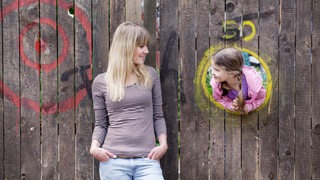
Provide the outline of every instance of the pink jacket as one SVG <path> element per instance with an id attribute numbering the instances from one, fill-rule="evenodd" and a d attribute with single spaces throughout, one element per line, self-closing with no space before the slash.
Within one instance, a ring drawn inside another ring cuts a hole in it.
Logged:
<path id="1" fill-rule="evenodd" d="M 263 85 L 261 76 L 260 76 L 258 72 L 251 68 L 246 66 L 243 66 L 242 70 L 244 75 L 246 78 L 248 86 L 248 97 L 251 99 L 246 100 L 245 103 L 249 112 L 254 110 L 258 108 L 264 101 L 266 97 L 266 91 Z M 232 102 L 233 100 L 227 96 L 222 96 L 221 83 L 217 82 L 214 81 L 213 77 L 210 82 L 211 86 L 212 86 L 213 98 L 223 106 L 227 109 L 233 111 L 232 106 Z"/>

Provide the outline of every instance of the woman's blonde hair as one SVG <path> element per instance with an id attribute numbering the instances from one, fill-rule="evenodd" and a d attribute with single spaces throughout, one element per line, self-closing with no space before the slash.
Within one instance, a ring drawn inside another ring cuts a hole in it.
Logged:
<path id="1" fill-rule="evenodd" d="M 242 85 L 242 68 L 244 64 L 243 56 L 242 55 L 241 51 L 235 48 L 234 48 L 228 47 L 230 48 L 225 48 L 218 51 L 213 55 L 212 59 L 215 64 L 219 66 L 224 68 L 225 70 L 229 72 L 233 72 L 235 76 L 238 80 L 240 85 L 239 84 L 240 91 L 237 96 L 238 100 L 238 104 L 239 110 L 240 112 L 244 112 L 245 100 L 243 96 Z M 226 82 L 222 82 L 221 85 L 221 89 L 223 93 L 223 96 L 227 95 L 230 89 L 227 84 Z"/>
<path id="2" fill-rule="evenodd" d="M 137 76 L 138 80 L 138 84 L 144 88 L 148 88 L 151 89 L 152 81 L 148 70 L 146 66 L 142 64 L 137 65 L 133 63 L 133 58 L 136 47 L 141 46 L 147 45 L 149 40 L 150 36 L 147 30 L 141 26 L 135 24 L 131 22 L 124 22 L 118 26 L 114 34 L 109 53 L 108 66 L 106 74 L 107 85 L 107 89 L 109 96 L 112 101 L 119 101 L 123 99 L 125 95 L 126 81 L 129 76 L 133 73 Z"/>

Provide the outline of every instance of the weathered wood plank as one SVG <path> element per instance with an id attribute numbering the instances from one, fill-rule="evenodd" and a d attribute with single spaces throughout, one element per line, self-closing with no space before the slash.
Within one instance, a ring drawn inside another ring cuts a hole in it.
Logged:
<path id="1" fill-rule="evenodd" d="M 195 17 L 196 2 L 191 0 L 184 0 L 179 2 L 179 12 L 184 12 L 179 15 L 180 58 L 181 60 L 181 78 L 180 97 L 181 109 L 180 132 L 180 161 L 181 159 L 180 168 L 180 179 L 196 179 L 198 173 L 198 169 L 194 164 L 189 162 L 198 162 L 197 156 L 192 152 L 196 152 L 196 142 L 198 137 L 194 136 L 198 129 L 196 122 L 198 118 L 195 110 L 196 108 L 194 86 L 193 82 L 196 68 L 195 65 Z"/>
<path id="2" fill-rule="evenodd" d="M 2 144 L 2 146 L 0 146 L 0 164 L 2 164 L 2 166 L 0 166 L 0 179 L 5 179 L 4 172 L 4 165 L 3 167 L 4 161 L 4 153 L 5 149 L 3 145 L 4 145 L 4 139 L 5 137 L 3 132 L 4 130 L 4 100 L 3 83 L 3 61 L 4 63 L 3 54 L 3 43 L 4 42 L 0 41 L 0 49 L 1 47 L 0 54 L 0 60 L 2 63 L 0 63 L 0 127 L 1 131 L 0 136 L 0 144 Z M 3 35 L 3 30 L 2 32 L 3 26 L 3 18 L 1 18 L 0 21 L 0 36 L 2 39 Z M 3 14 L 2 3 L 1 1 L 0 4 L 0 13 Z"/>
<path id="3" fill-rule="evenodd" d="M 319 68 L 320 70 L 320 30 L 319 32 L 320 26 L 320 1 L 314 0 L 312 2 L 313 7 L 312 8 L 312 65 L 312 94 L 312 125 L 311 123 L 312 130 L 311 139 L 312 143 L 311 154 L 311 160 L 312 166 L 310 167 L 312 171 L 312 179 L 320 179 L 320 122 L 320 113 L 319 109 L 320 105 L 320 84 L 319 80 L 320 74 Z"/>
<path id="4" fill-rule="evenodd" d="M 93 41 L 92 39 L 93 47 L 93 77 L 94 77 L 100 73 L 105 72 L 107 68 L 107 63 L 109 51 L 109 43 L 111 39 L 109 35 L 109 6 L 107 2 L 103 1 L 93 1 L 92 4 L 92 29 Z"/>
<path id="5" fill-rule="evenodd" d="M 225 32 L 225 36 L 224 38 L 226 41 L 226 46 L 241 46 L 240 35 L 239 25 L 241 24 L 241 18 L 240 20 L 242 13 L 242 0 L 226 0 L 225 3 L 225 21 L 223 22 L 226 28 L 224 34 Z"/>
<path id="6" fill-rule="evenodd" d="M 107 2 L 103 1 L 93 1 L 92 4 L 92 22 L 93 26 L 92 28 L 93 32 L 92 33 L 93 53 L 92 58 L 93 56 L 92 69 L 93 79 L 100 73 L 105 72 L 107 68 L 107 64 L 109 51 L 109 42 L 111 38 L 110 39 L 109 32 L 109 17 L 108 15 L 109 11 L 109 7 Z M 95 160 L 94 161 L 94 178 L 92 179 L 99 179 L 99 161 Z M 94 120 L 92 123 L 92 128 L 94 125 Z"/>
<path id="7" fill-rule="evenodd" d="M 165 179 L 178 179 L 179 167 L 178 169 L 179 159 L 179 152 L 178 135 L 179 137 L 178 113 L 179 93 L 179 69 L 178 36 L 178 0 L 166 0 L 164 1 L 160 1 L 160 8 L 161 12 L 160 17 L 162 23 L 160 27 L 160 33 L 161 35 L 159 44 L 160 54 L 160 77 L 162 89 L 163 105 L 164 116 L 166 121 L 167 129 L 168 146 L 168 150 L 164 157 L 162 158 L 161 163 Z"/>
<path id="8" fill-rule="evenodd" d="M 21 179 L 40 179 L 41 164 L 40 127 L 40 82 L 39 69 L 31 68 L 25 63 L 20 63 L 20 71 L 21 93 L 22 106 L 21 109 L 21 149 Z M 26 57 L 20 57 L 23 59 L 28 58 L 35 63 L 39 63 L 41 50 L 37 46 L 41 41 L 39 25 L 40 24 L 32 22 L 39 22 L 39 3 L 24 4 L 24 2 L 20 2 L 20 31 L 23 34 L 20 39 L 20 51 L 23 51 Z M 24 100 L 37 104 L 32 107 L 28 107 L 24 106 Z"/>
<path id="9" fill-rule="evenodd" d="M 241 179 L 242 175 L 241 162 L 241 116 L 228 113 L 226 113 L 226 120 L 225 125 L 226 123 L 225 136 L 225 148 L 226 154 L 225 158 L 226 166 L 226 179 Z M 226 2 L 225 8 L 226 10 L 226 21 L 231 20 L 238 17 L 241 17 L 242 13 L 242 4 L 240 0 L 231 0 Z M 233 39 L 226 41 L 227 46 L 238 46 L 241 44 L 240 39 Z M 227 24 L 226 26 L 232 30 L 236 29 L 238 27 L 233 24 Z"/>
<path id="10" fill-rule="evenodd" d="M 143 2 L 142 0 L 138 0 L 134 1 L 130 0 L 126 0 L 125 5 L 126 3 L 126 20 L 129 21 L 130 21 L 139 25 L 143 25 L 143 5 L 142 7 Z"/>
<path id="11" fill-rule="evenodd" d="M 126 20 L 125 9 L 125 0 L 110 0 L 110 37 L 112 37 L 114 32 L 118 26 L 119 25 Z"/>
<path id="12" fill-rule="evenodd" d="M 149 53 L 147 57 L 146 56 L 145 64 L 150 65 L 148 66 L 156 67 L 156 54 L 157 48 L 156 29 L 156 0 L 144 0 L 144 24 L 145 28 L 149 31 L 151 39 L 150 37 L 150 39 L 148 47 Z"/>
<path id="13" fill-rule="evenodd" d="M 10 0 L 2 0 L 2 7 L 4 8 L 3 15 L 2 23 L 3 27 L 3 35 L 2 39 L 4 43 L 3 48 L 3 90 L 4 95 L 3 98 L 3 107 L 5 110 L 3 114 L 4 122 L 3 127 L 4 141 L 3 146 L 5 147 L 4 152 L 4 179 L 21 179 L 20 168 L 20 123 L 20 89 L 21 89 L 20 85 L 19 76 L 20 72 L 19 65 L 19 46 L 18 42 L 19 36 L 19 24 L 18 1 L 14 2 Z M 13 8 L 8 10 L 9 3 Z"/>
<path id="14" fill-rule="evenodd" d="M 279 3 L 278 1 L 270 0 L 264 0 L 259 2 L 260 15 L 259 16 L 259 57 L 263 59 L 269 68 L 271 76 L 270 78 L 270 82 L 268 81 L 272 85 L 271 89 L 267 89 L 267 94 L 270 93 L 270 97 L 267 103 L 259 112 L 259 179 L 277 179 L 278 145 L 278 121 L 279 117 L 278 100 L 278 39 L 279 24 L 277 23 L 279 12 L 278 14 Z"/>
<path id="15" fill-rule="evenodd" d="M 76 7 L 79 7 L 75 11 L 76 20 L 75 23 L 75 66 L 79 68 L 79 73 L 75 77 L 75 85 L 77 90 L 78 90 L 77 94 L 81 93 L 82 97 L 76 95 L 76 140 L 76 179 L 82 179 L 84 180 L 93 178 L 93 168 L 92 164 L 93 158 L 90 154 L 89 151 L 91 143 L 92 125 L 94 117 L 93 114 L 91 93 L 92 73 L 92 43 L 91 20 L 91 2 L 86 0 L 75 0 Z"/>
<path id="16" fill-rule="evenodd" d="M 296 46 L 295 44 L 296 52 L 295 79 L 295 179 L 311 179 L 311 134 L 311 130 L 310 125 L 312 124 L 311 117 L 311 87 L 312 87 L 311 80 L 311 42 L 311 24 L 312 16 L 311 12 L 312 6 L 311 1 L 307 1 L 297 0 L 296 23 Z"/>
<path id="17" fill-rule="evenodd" d="M 241 152 L 242 179 L 258 179 L 258 155 L 259 151 L 258 144 L 258 124 L 259 112 L 255 111 L 248 114 L 249 115 L 242 116 L 241 126 L 242 126 Z M 241 28 L 240 29 L 240 33 L 241 47 L 252 52 L 257 53 L 258 51 L 258 38 L 259 34 L 258 21 L 258 17 L 254 16 L 259 13 L 259 1 L 253 0 L 242 0 L 242 13 L 241 17 L 242 19 L 239 24 Z"/>
<path id="18" fill-rule="evenodd" d="M 258 179 L 258 166 L 259 168 L 258 159 L 259 148 L 258 145 L 258 129 L 257 125 L 258 117 L 258 112 L 254 112 L 247 115 L 242 118 L 242 134 L 241 147 L 242 145 L 241 153 L 242 159 L 241 157 L 242 173 L 242 178 L 245 179 Z"/>
<path id="19" fill-rule="evenodd" d="M 225 179 L 225 131 L 224 133 L 225 128 L 225 124 L 224 111 L 212 103 L 210 106 L 210 139 L 209 166 L 210 176 L 209 174 L 210 179 Z M 215 52 L 219 48 L 224 46 L 225 41 L 222 37 L 224 36 L 223 27 L 225 11 L 225 2 L 223 1 L 210 0 L 210 42 L 211 48 L 214 48 Z M 209 59 L 207 63 L 211 63 L 211 59 Z M 212 95 L 210 92 L 210 99 Z"/>
<path id="20" fill-rule="evenodd" d="M 201 102 L 201 105 L 205 105 L 207 107 L 203 110 L 202 107 L 197 104 L 195 111 L 197 119 L 195 120 L 196 128 L 194 136 L 199 137 L 196 143 L 196 147 L 194 154 L 197 159 L 197 179 L 204 179 L 202 180 L 208 179 L 209 165 L 208 167 L 209 161 L 209 134 L 210 112 L 208 107 L 210 107 L 210 102 L 207 98 L 205 102 Z M 196 54 L 195 58 L 197 69 L 200 68 L 201 61 L 206 51 L 210 48 L 209 35 L 209 0 L 200 0 L 202 1 L 197 1 L 195 19 L 196 23 L 195 27 L 196 31 Z M 195 89 L 202 89 L 200 83 Z M 195 78 L 202 78 L 197 73 Z"/>
<path id="21" fill-rule="evenodd" d="M 225 142 L 225 167 L 226 165 L 225 173 L 226 179 L 240 179 L 242 178 L 241 159 L 241 123 L 240 125 L 241 120 L 241 116 L 232 114 L 226 113 Z"/>
<path id="22" fill-rule="evenodd" d="M 76 9 L 74 4 L 74 0 L 65 0 L 63 1 L 58 1 L 57 4 L 58 8 L 57 9 L 58 16 L 57 19 L 57 23 L 61 28 L 63 30 L 58 30 L 57 38 L 58 38 L 58 55 L 66 53 L 64 60 L 58 67 L 58 78 L 59 110 L 58 108 L 59 116 L 59 138 L 58 136 L 59 148 L 58 150 L 59 154 L 59 173 L 61 179 L 76 179 L 75 176 L 75 131 L 75 104 L 74 79 L 78 69 L 74 66 L 74 48 L 75 44 L 74 39 L 74 29 L 75 13 Z"/>
<path id="23" fill-rule="evenodd" d="M 294 86 L 295 76 L 294 67 L 296 59 L 295 56 L 296 55 L 294 47 L 295 43 L 295 20 L 296 6 L 295 1 L 287 0 L 282 0 L 280 10 L 280 28 L 281 30 L 279 40 L 279 106 L 279 162 L 278 177 L 281 179 L 294 179 L 294 162 L 295 152 L 294 141 L 295 137 L 294 126 Z"/>
<path id="24" fill-rule="evenodd" d="M 41 178 L 44 179 L 58 179 L 58 133 L 58 119 L 57 108 L 56 106 L 58 97 L 57 92 L 57 57 L 58 53 L 57 40 L 57 30 L 55 26 L 56 20 L 56 5 L 51 3 L 46 3 L 42 2 L 44 3 L 40 3 L 40 19 L 43 19 L 43 23 L 40 24 L 40 42 L 41 46 L 40 61 L 41 65 L 39 71 L 40 69 L 41 87 L 41 93 L 40 95 L 42 104 L 41 105 L 41 151 L 42 155 Z"/>

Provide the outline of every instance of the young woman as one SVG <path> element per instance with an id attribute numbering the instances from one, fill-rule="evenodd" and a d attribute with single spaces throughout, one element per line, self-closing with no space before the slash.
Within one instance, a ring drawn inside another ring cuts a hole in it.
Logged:
<path id="1" fill-rule="evenodd" d="M 241 51 L 235 48 L 225 48 L 218 51 L 213 55 L 212 60 L 212 71 L 213 69 L 212 78 L 210 84 L 211 84 L 213 93 L 213 98 L 223 106 L 227 109 L 231 111 L 237 111 L 243 114 L 247 114 L 247 113 L 256 109 L 264 102 L 266 95 L 266 91 L 262 83 L 262 79 L 260 75 L 253 69 L 249 67 L 243 65 L 244 63 Z"/>
<path id="2" fill-rule="evenodd" d="M 114 34 L 109 55 L 107 72 L 98 75 L 94 80 L 92 87 L 93 101 L 95 116 L 95 125 L 92 137 L 92 142 L 90 152 L 96 159 L 100 161 L 99 172 L 102 180 L 130 180 L 135 179 L 148 180 L 152 179 L 157 180 L 163 179 L 162 172 L 159 161 L 167 150 L 167 141 L 166 126 L 162 109 L 162 99 L 160 83 L 158 75 L 155 69 L 144 65 L 145 58 L 149 51 L 147 45 L 149 38 L 149 34 L 146 29 L 131 22 L 124 22 L 118 26 Z M 156 147 L 156 136 L 160 144 Z"/>

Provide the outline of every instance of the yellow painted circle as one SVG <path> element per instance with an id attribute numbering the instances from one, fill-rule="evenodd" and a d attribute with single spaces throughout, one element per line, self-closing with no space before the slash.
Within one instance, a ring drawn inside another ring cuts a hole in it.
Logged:
<path id="1" fill-rule="evenodd" d="M 199 105 L 200 109 L 204 110 L 207 109 L 205 101 L 209 99 L 213 104 L 222 109 L 225 109 L 222 105 L 213 99 L 212 94 L 209 90 L 211 88 L 207 88 L 211 85 L 207 83 L 211 82 L 207 80 L 207 74 L 211 65 L 211 58 L 214 53 L 218 50 L 222 48 L 222 46 L 212 46 L 205 52 L 204 56 L 199 64 L 197 71 L 197 74 L 195 82 L 196 84 L 196 96 L 197 104 Z M 265 72 L 267 79 L 267 83 L 265 87 L 267 92 L 266 94 L 266 98 L 264 102 L 257 110 L 258 110 L 265 106 L 269 100 L 271 96 L 272 83 L 272 79 L 270 71 L 267 65 L 264 60 L 251 50 L 245 48 L 241 48 L 235 47 L 242 51 L 247 53 L 257 59 L 261 64 Z M 239 114 L 239 112 L 229 111 L 231 110 L 225 110 L 228 112 L 234 114 Z M 206 98 L 203 98 L 203 94 L 204 96 Z"/>

